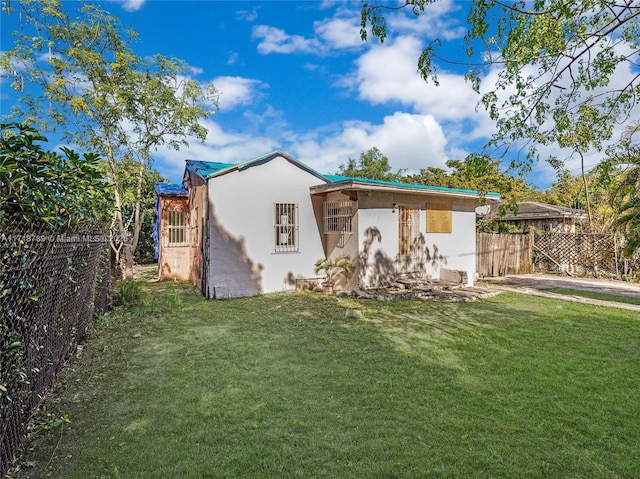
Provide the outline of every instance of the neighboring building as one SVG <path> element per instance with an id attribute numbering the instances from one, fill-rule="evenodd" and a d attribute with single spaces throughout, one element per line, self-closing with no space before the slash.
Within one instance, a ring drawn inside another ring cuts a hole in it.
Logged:
<path id="1" fill-rule="evenodd" d="M 502 215 L 500 209 L 501 202 L 495 201 L 489 201 L 490 211 L 484 218 L 495 221 L 497 226 L 501 223 L 511 225 L 526 234 L 530 229 L 547 232 L 571 233 L 575 233 L 576 229 L 576 225 L 581 225 L 587 221 L 587 214 L 584 210 L 576 209 L 542 203 L 525 201 L 517 203 L 517 213 L 507 208 Z"/>
<path id="2" fill-rule="evenodd" d="M 182 185 L 174 185 L 180 196 L 159 195 L 159 274 L 161 279 L 187 271 L 189 280 L 200 288 L 208 298 L 228 298 L 294 289 L 303 280 L 317 280 L 313 266 L 318 259 L 346 254 L 352 258 L 356 271 L 346 289 L 382 286 L 400 275 L 408 274 L 429 278 L 460 278 L 471 286 L 475 276 L 475 212 L 480 196 L 479 192 L 320 174 L 284 152 L 276 151 L 240 164 L 230 164 L 187 160 Z M 167 240 L 171 205 L 175 206 L 177 214 L 184 211 L 184 198 L 188 204 L 185 225 L 189 254 L 166 251 L 172 248 L 185 248 Z M 170 262 L 182 256 L 185 263 L 179 266 Z"/>
<path id="3" fill-rule="evenodd" d="M 187 218 L 189 217 L 189 210 L 188 191 L 180 186 L 166 183 L 155 184 L 155 191 L 157 196 L 156 205 L 156 227 L 154 231 L 154 239 L 156 246 L 156 257 L 159 267 L 159 276 L 164 279 L 172 279 L 189 280 L 189 266 L 191 262 L 191 246 L 188 240 Z"/>

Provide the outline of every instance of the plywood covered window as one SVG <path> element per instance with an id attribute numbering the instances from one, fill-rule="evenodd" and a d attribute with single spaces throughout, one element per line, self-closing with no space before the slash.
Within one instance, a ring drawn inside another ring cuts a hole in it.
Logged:
<path id="1" fill-rule="evenodd" d="M 452 212 L 451 205 L 434 203 L 428 203 L 426 211 L 426 233 L 452 233 Z"/>
<path id="2" fill-rule="evenodd" d="M 400 257 L 407 257 L 412 255 L 413 247 L 417 242 L 419 235 L 419 209 L 417 208 L 402 206 L 398 206 L 399 220 L 399 253 Z"/>
<path id="3" fill-rule="evenodd" d="M 324 234 L 335 233 L 352 233 L 352 223 L 353 207 L 351 201 L 338 201 L 334 202 L 323 202 Z"/>
<path id="4" fill-rule="evenodd" d="M 168 246 L 187 246 L 187 233 L 186 212 L 182 211 L 168 210 Z"/>
<path id="5" fill-rule="evenodd" d="M 298 205 L 293 203 L 275 203 L 274 207 L 275 213 L 275 223 L 274 227 L 275 233 L 275 252 L 294 252 L 298 251 Z"/>

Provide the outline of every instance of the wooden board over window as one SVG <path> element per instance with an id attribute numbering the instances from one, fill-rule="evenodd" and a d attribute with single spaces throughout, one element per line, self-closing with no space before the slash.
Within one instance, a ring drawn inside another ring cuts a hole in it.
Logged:
<path id="1" fill-rule="evenodd" d="M 426 233 L 452 233 L 452 213 L 451 206 L 446 204 L 428 203 L 426 209 Z"/>

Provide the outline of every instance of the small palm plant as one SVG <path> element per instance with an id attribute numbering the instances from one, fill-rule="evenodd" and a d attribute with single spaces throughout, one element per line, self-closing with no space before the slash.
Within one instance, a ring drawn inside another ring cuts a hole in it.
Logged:
<path id="1" fill-rule="evenodd" d="M 318 260 L 315 264 L 315 274 L 322 274 L 324 278 L 323 283 L 323 288 L 328 292 L 333 291 L 333 287 L 340 278 L 344 278 L 347 282 L 350 278 L 354 270 L 354 265 L 348 255 L 341 255 L 334 258 L 325 258 Z"/>

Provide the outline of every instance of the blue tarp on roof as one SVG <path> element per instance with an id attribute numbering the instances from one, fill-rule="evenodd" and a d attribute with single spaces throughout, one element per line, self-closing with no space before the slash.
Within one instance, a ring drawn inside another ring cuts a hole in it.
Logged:
<path id="1" fill-rule="evenodd" d="M 186 160 L 186 169 L 194 172 L 198 175 L 204 179 L 213 174 L 221 170 L 229 168 L 235 166 L 235 164 L 215 162 L 201 161 L 190 160 Z"/>
<path id="2" fill-rule="evenodd" d="M 153 236 L 155 250 L 154 257 L 157 261 L 159 257 L 159 233 L 160 225 L 159 204 L 159 196 L 187 196 L 188 192 L 181 184 L 169 183 L 159 183 L 153 186 L 157 196 L 155 206 L 156 220 L 152 236 Z"/>
<path id="3" fill-rule="evenodd" d="M 188 195 L 188 190 L 184 189 L 181 184 L 171 183 L 159 183 L 154 186 L 154 189 L 157 195 L 176 196 L 184 196 Z"/>

